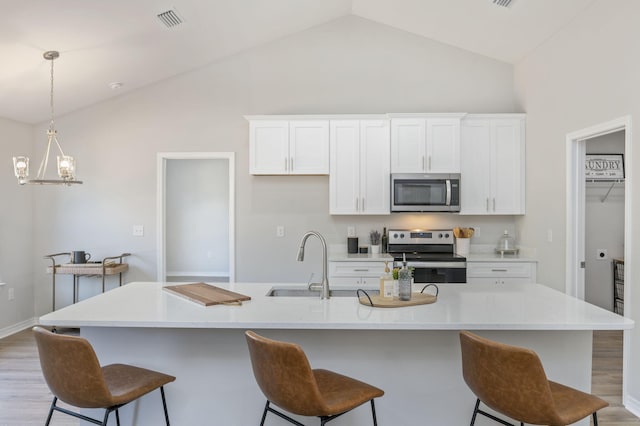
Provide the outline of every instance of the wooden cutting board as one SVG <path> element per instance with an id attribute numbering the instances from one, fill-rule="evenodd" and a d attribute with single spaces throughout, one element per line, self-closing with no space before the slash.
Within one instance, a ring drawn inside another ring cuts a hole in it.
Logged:
<path id="1" fill-rule="evenodd" d="M 164 290 L 204 306 L 208 306 L 220 304 L 227 304 L 241 305 L 243 301 L 251 300 L 251 297 L 205 283 L 198 283 L 168 286 L 163 287 Z"/>

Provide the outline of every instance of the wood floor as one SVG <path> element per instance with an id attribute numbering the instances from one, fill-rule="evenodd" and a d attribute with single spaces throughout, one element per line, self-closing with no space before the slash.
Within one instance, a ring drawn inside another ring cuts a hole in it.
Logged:
<path id="1" fill-rule="evenodd" d="M 0 426 L 20 426 L 43 425 L 45 421 L 52 397 L 42 377 L 36 346 L 30 329 L 0 340 Z M 602 410 L 598 414 L 600 425 L 613 426 L 640 426 L 640 420 L 624 409 L 621 404 L 622 360 L 622 331 L 599 331 L 594 333 L 593 368 L 593 377 L 592 392 L 609 402 L 610 406 Z M 78 425 L 79 421 L 60 413 L 54 413 L 51 426 L 65 426 Z"/>

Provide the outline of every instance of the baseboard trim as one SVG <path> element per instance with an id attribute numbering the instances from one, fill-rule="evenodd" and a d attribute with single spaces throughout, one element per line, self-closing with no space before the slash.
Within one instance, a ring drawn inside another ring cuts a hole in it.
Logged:
<path id="1" fill-rule="evenodd" d="M 626 409 L 637 417 L 640 417 L 640 401 L 634 398 L 627 395 L 625 399 L 624 405 L 625 409 Z"/>
<path id="2" fill-rule="evenodd" d="M 38 322 L 36 317 L 31 318 L 13 325 L 0 329 L 0 338 L 4 338 L 24 330 L 24 329 L 35 326 Z"/>

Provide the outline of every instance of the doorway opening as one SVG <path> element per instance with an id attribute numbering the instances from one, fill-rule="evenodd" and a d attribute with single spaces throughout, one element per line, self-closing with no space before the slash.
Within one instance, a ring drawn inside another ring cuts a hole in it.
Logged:
<path id="1" fill-rule="evenodd" d="M 193 281 L 216 282 L 231 282 L 235 281 L 234 240 L 234 186 L 234 153 L 177 153 L 159 153 L 157 167 L 158 184 L 157 205 L 157 279 L 162 282 Z"/>
<path id="2" fill-rule="evenodd" d="M 585 300 L 585 255 L 592 255 L 586 252 L 586 226 L 585 222 L 586 196 L 585 161 L 587 150 L 587 141 L 622 131 L 624 135 L 624 162 L 625 178 L 624 225 L 623 229 L 628 230 L 632 229 L 632 172 L 631 163 L 632 149 L 631 116 L 623 117 L 570 133 L 566 137 L 567 161 L 566 194 L 566 208 L 567 216 L 566 225 L 566 294 Z M 626 406 L 629 368 L 630 344 L 630 332 L 625 329 L 623 341 L 623 366 L 622 401 Z M 629 264 L 624 269 L 624 299 L 629 300 L 631 268 Z M 626 236 L 630 233 L 624 231 L 623 246 L 623 257 L 629 258 L 632 251 L 632 240 Z M 624 315 L 629 317 L 629 310 L 625 310 Z"/>

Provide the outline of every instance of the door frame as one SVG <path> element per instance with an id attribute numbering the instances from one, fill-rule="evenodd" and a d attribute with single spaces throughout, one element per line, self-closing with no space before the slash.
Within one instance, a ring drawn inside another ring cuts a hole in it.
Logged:
<path id="1" fill-rule="evenodd" d="M 229 228 L 228 232 L 229 238 L 228 244 L 229 248 L 229 282 L 235 282 L 235 153 L 231 152 L 159 152 L 157 155 L 157 203 L 156 207 L 157 217 L 157 280 L 162 282 L 166 281 L 166 231 L 165 233 L 166 221 L 165 201 L 166 195 L 166 165 L 168 160 L 226 160 L 228 167 L 228 181 L 229 205 L 228 218 Z"/>
<path id="2" fill-rule="evenodd" d="M 624 163 L 625 173 L 624 244 L 624 257 L 630 259 L 633 252 L 633 239 L 627 237 L 631 234 L 633 218 L 632 213 L 633 200 L 632 179 L 632 117 L 628 115 L 566 134 L 566 156 L 567 160 L 566 191 L 566 271 L 565 292 L 584 301 L 585 287 L 585 281 L 584 270 L 580 265 L 585 256 L 585 183 L 584 174 L 586 147 L 586 140 L 596 137 L 620 131 L 625 131 L 625 148 Z M 622 402 L 626 407 L 628 403 L 628 390 L 631 340 L 630 330 L 624 330 Z M 626 262 L 624 270 L 624 300 L 631 300 L 631 290 L 632 262 Z M 629 304 L 625 304 L 624 316 L 630 319 L 633 307 Z"/>

